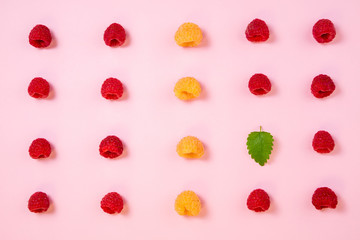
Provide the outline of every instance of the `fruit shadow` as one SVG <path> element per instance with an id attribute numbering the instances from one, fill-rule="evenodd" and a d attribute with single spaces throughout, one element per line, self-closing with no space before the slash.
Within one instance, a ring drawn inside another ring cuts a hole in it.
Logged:
<path id="1" fill-rule="evenodd" d="M 268 159 L 268 163 L 272 164 L 275 160 L 277 158 L 280 146 L 280 145 L 276 138 L 274 138 L 273 149 L 270 155 L 270 158 Z"/>
<path id="2" fill-rule="evenodd" d="M 128 146 L 127 148 L 126 144 L 123 143 L 123 150 L 122 154 L 116 159 L 120 159 L 127 158 L 129 155 Z"/>
<path id="3" fill-rule="evenodd" d="M 208 146 L 206 145 L 208 144 L 203 143 L 204 150 L 204 154 L 199 160 L 205 161 L 209 161 L 210 159 L 210 151 Z"/>
<path id="4" fill-rule="evenodd" d="M 207 217 L 209 213 L 206 203 L 202 197 L 198 195 L 198 197 L 201 203 L 201 209 L 199 215 L 196 217 L 199 218 L 203 219 Z M 189 215 L 188 217 L 190 217 Z"/>
<path id="5" fill-rule="evenodd" d="M 56 97 L 54 86 L 53 88 L 52 84 L 49 83 L 50 87 L 50 91 L 49 94 L 47 98 L 48 100 L 52 100 L 55 99 L 55 95 Z"/>
<path id="6" fill-rule="evenodd" d="M 44 49 L 53 49 L 57 47 L 58 46 L 58 42 L 56 37 L 52 31 L 50 31 L 52 39 L 50 45 Z"/>
<path id="7" fill-rule="evenodd" d="M 332 152 L 331 152 L 327 154 L 336 156 L 340 154 L 341 152 L 341 148 L 342 150 L 341 145 L 341 143 L 339 141 L 338 142 L 336 138 L 334 138 L 335 146 Z"/>
<path id="8" fill-rule="evenodd" d="M 346 212 L 346 206 L 344 202 L 343 198 L 340 197 L 342 196 L 337 195 L 338 201 L 338 203 L 336 207 L 336 210 L 343 213 L 344 212 Z"/>
<path id="9" fill-rule="evenodd" d="M 126 36 L 126 38 L 124 44 L 121 46 L 125 48 L 129 46 L 131 42 L 131 36 L 127 30 L 125 30 Z"/>
<path id="10" fill-rule="evenodd" d="M 128 216 L 130 212 L 129 207 L 129 206 L 126 199 L 123 197 L 122 196 L 123 200 L 123 208 L 120 214 L 126 216 Z"/>
<path id="11" fill-rule="evenodd" d="M 206 88 L 205 86 L 204 88 L 204 85 L 200 83 L 201 89 L 201 93 L 199 97 L 196 99 L 203 101 L 207 100 L 208 98 L 208 92 Z"/>
<path id="12" fill-rule="evenodd" d="M 268 40 L 267 39 L 266 43 L 274 43 L 276 40 L 276 33 L 275 35 L 272 27 L 268 25 L 269 30 L 270 34 Z"/>
<path id="13" fill-rule="evenodd" d="M 53 202 L 51 197 L 49 196 L 48 196 L 50 204 L 50 205 L 47 211 L 43 213 L 46 214 L 54 214 L 56 210 L 54 202 Z"/>
<path id="14" fill-rule="evenodd" d="M 204 48 L 209 47 L 210 43 L 208 35 L 206 31 L 202 30 L 203 39 L 202 39 L 201 43 L 198 47 Z"/>
<path id="15" fill-rule="evenodd" d="M 334 92 L 329 96 L 322 99 L 325 100 L 328 98 L 338 97 L 338 95 L 341 95 L 341 87 L 340 89 L 338 85 L 336 85 L 336 89 L 335 88 Z M 336 84 L 336 82 L 334 83 Z"/>
<path id="16" fill-rule="evenodd" d="M 52 143 L 51 145 L 50 143 L 51 147 L 51 153 L 49 157 L 47 159 L 52 161 L 56 159 L 57 155 L 57 152 Z"/>
<path id="17" fill-rule="evenodd" d="M 270 80 L 271 82 L 272 87 L 271 88 L 270 92 L 269 92 L 263 96 L 267 96 L 266 95 L 271 97 L 277 95 L 278 93 L 278 89 L 276 85 L 276 84 L 273 83 L 275 82 Z"/>
<path id="18" fill-rule="evenodd" d="M 276 215 L 278 212 L 278 208 L 276 203 L 272 197 L 271 195 L 270 198 L 270 206 L 268 210 L 264 212 L 269 214 Z"/>
<path id="19" fill-rule="evenodd" d="M 123 96 L 122 94 L 121 98 L 118 99 L 118 101 L 125 101 L 129 99 L 129 95 L 128 90 L 126 86 L 127 85 L 122 84 L 123 88 Z"/>

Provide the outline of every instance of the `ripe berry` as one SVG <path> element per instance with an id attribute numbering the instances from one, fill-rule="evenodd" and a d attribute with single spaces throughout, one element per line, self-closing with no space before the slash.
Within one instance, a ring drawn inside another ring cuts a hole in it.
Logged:
<path id="1" fill-rule="evenodd" d="M 183 138 L 182 138 L 178 144 L 176 150 L 179 156 L 190 159 L 199 158 L 201 158 L 204 154 L 205 152 L 204 147 L 201 141 L 197 138 L 193 136 L 187 136 Z"/>
<path id="2" fill-rule="evenodd" d="M 201 92 L 201 86 L 200 84 L 195 78 L 191 77 L 185 77 L 178 80 L 178 81 L 175 86 L 174 89 L 175 96 L 182 100 L 190 100 L 199 97 Z"/>
<path id="3" fill-rule="evenodd" d="M 178 29 L 175 34 L 175 41 L 179 46 L 186 47 L 194 47 L 198 46 L 201 42 L 203 38 L 202 32 L 199 26 L 196 24 L 189 22 L 182 24 Z"/>
<path id="4" fill-rule="evenodd" d="M 44 48 L 49 46 L 52 40 L 52 37 L 50 31 L 46 26 L 39 24 L 40 25 L 36 25 L 31 31 L 29 35 L 29 43 L 33 46 L 37 48 Z"/>
<path id="5" fill-rule="evenodd" d="M 267 24 L 262 20 L 258 19 L 254 19 L 253 21 L 248 24 L 245 34 L 247 39 L 251 42 L 261 42 L 266 41 L 269 37 L 269 30 Z"/>
<path id="6" fill-rule="evenodd" d="M 254 74 L 250 79 L 248 85 L 250 92 L 254 94 L 255 95 L 263 95 L 268 93 L 271 89 L 271 83 L 267 76 L 263 74 Z"/>
<path id="7" fill-rule="evenodd" d="M 115 158 L 121 155 L 123 151 L 123 146 L 122 142 L 118 137 L 114 136 L 108 136 L 102 140 L 99 146 L 99 149 L 100 155 L 106 158 Z"/>
<path id="8" fill-rule="evenodd" d="M 38 213 L 44 212 L 48 210 L 50 203 L 49 199 L 46 193 L 40 192 L 36 192 L 29 198 L 28 203 L 28 208 L 31 212 Z"/>
<path id="9" fill-rule="evenodd" d="M 330 42 L 334 39 L 336 35 L 336 31 L 334 25 L 330 20 L 326 19 L 320 19 L 314 24 L 312 32 L 313 36 L 318 43 L 326 43 Z"/>
<path id="10" fill-rule="evenodd" d="M 39 139 L 35 139 L 31 144 L 28 151 L 30 156 L 34 159 L 38 159 L 45 158 L 49 157 L 51 153 L 51 146 L 49 142 L 46 139 L 42 138 L 37 138 Z"/>
<path id="11" fill-rule="evenodd" d="M 28 87 L 28 92 L 31 97 L 38 98 L 47 98 L 49 94 L 50 90 L 50 86 L 48 82 L 44 79 L 40 77 L 36 77 L 38 78 L 34 78 L 30 83 Z"/>
<path id="12" fill-rule="evenodd" d="M 249 210 L 252 210 L 256 212 L 262 212 L 268 210 L 270 206 L 270 199 L 268 195 L 264 190 L 260 189 L 255 189 L 257 190 L 252 191 L 248 197 L 247 202 L 247 206 Z"/>
<path id="13" fill-rule="evenodd" d="M 101 207 L 103 210 L 105 212 L 110 214 L 119 213 L 122 211 L 123 207 L 123 200 L 121 196 L 116 192 L 110 192 L 103 197 L 101 201 Z"/>
<path id="14" fill-rule="evenodd" d="M 312 143 L 313 148 L 316 152 L 321 153 L 329 153 L 332 151 L 333 151 L 335 144 L 333 139 L 331 135 L 326 131 L 320 130 L 322 131 L 318 131 L 314 136 Z"/>
<path id="15" fill-rule="evenodd" d="M 126 38 L 126 34 L 125 30 L 120 24 L 116 23 L 113 23 L 105 30 L 103 38 L 105 42 L 105 44 L 111 47 L 113 47 L 120 46 L 124 44 Z"/>
<path id="16" fill-rule="evenodd" d="M 320 74 L 313 79 L 311 86 L 311 91 L 313 95 L 317 98 L 322 98 L 326 97 L 330 95 L 334 92 L 335 88 L 335 85 L 333 81 L 329 76 L 322 74 Z"/>
<path id="17" fill-rule="evenodd" d="M 111 100 L 115 100 L 120 98 L 123 94 L 123 86 L 120 80 L 119 80 L 115 78 L 107 78 L 103 83 L 101 89 L 101 93 L 104 98 Z"/>
<path id="18" fill-rule="evenodd" d="M 327 187 L 322 187 L 316 189 L 312 197 L 312 203 L 315 207 L 316 209 L 320 210 L 324 208 L 336 208 L 338 202 L 336 194 L 329 188 Z"/>
<path id="19" fill-rule="evenodd" d="M 179 215 L 196 216 L 200 213 L 201 208 L 201 204 L 200 200 L 196 194 L 195 192 L 191 191 L 187 190 L 189 191 L 184 191 L 178 195 L 175 201 L 175 210 Z"/>

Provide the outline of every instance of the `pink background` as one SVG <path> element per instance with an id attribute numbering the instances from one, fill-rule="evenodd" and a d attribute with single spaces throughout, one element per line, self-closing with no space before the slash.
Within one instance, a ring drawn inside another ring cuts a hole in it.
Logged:
<path id="1" fill-rule="evenodd" d="M 0 239 L 151 239 L 162 240 L 173 239 L 358 239 L 360 214 L 359 153 L 360 110 L 359 106 L 360 6 L 358 0 L 305 0 L 301 1 L 275 0 L 241 1 L 237 0 L 201 1 L 138 0 L 66 1 L 22 1 L 2 0 L 0 4 L 0 108 L 1 112 L 0 137 Z M 268 164 L 262 168 L 250 158 L 246 149 L 247 133 L 258 130 L 260 125 L 275 137 L 274 150 Z M 178 216 L 172 207 L 177 194 L 186 189 L 194 190 L 200 197 L 204 207 L 200 217 L 190 218 Z M 196 22 L 204 32 L 204 44 L 198 48 L 184 49 L 174 43 L 174 33 L 181 24 L 188 21 Z M 177 100 L 172 91 L 177 80 L 185 76 L 195 76 L 203 86 L 203 93 L 200 99 L 187 103 Z M 175 150 L 177 142 L 186 135 L 193 135 L 202 140 L 206 148 L 206 156 L 201 160 L 186 160 L 179 157 Z M 319 186 L 328 186 L 338 194 L 339 204 L 335 210 L 316 211 L 311 202 L 312 193 Z M 38 23 L 47 24 L 56 40 L 50 49 L 37 50 L 28 44 L 28 35 L 32 27 Z M 311 34 L 312 25 L 320 18 L 330 18 L 336 26 L 337 36 L 330 45 L 317 44 Z M 99 142 L 109 134 L 115 134 L 123 140 L 126 150 L 123 156 L 115 160 L 104 159 L 98 153 Z M 253 44 L 247 41 L 244 35 L 247 24 L 256 17 L 266 20 L 272 35 L 267 43 Z M 330 97 L 319 101 L 310 94 L 311 79 L 319 73 L 327 74 L 335 80 L 336 90 Z M 127 31 L 128 40 L 125 46 L 115 49 L 106 46 L 102 40 L 104 29 L 113 22 L 121 23 Z M 264 188 L 271 197 L 271 207 L 268 212 L 258 214 L 246 209 L 246 197 L 255 188 Z M 110 102 L 100 96 L 100 86 L 107 77 L 119 77 L 127 90 L 121 101 Z M 106 215 L 99 207 L 100 200 L 108 191 L 118 191 L 126 202 L 125 211 L 118 215 Z M 311 143 L 314 133 L 321 129 L 329 131 L 337 142 L 332 154 L 320 155 L 312 150 Z M 271 79 L 273 86 L 271 93 L 262 97 L 253 96 L 247 89 L 248 78 L 256 72 L 264 73 Z M 46 78 L 53 87 L 51 99 L 37 100 L 27 95 L 27 87 L 31 79 L 38 76 Z M 32 139 L 46 137 L 55 149 L 50 159 L 38 161 L 30 158 L 27 151 Z M 34 214 L 27 210 L 28 197 L 35 191 L 44 191 L 51 197 L 52 207 L 47 214 Z"/>

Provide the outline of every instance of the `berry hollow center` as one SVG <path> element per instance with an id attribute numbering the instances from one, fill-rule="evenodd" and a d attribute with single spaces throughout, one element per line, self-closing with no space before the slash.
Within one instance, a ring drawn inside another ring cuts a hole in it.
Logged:
<path id="1" fill-rule="evenodd" d="M 198 154 L 192 152 L 190 153 L 183 154 L 187 157 L 190 158 L 194 158 L 199 157 Z"/>
<path id="2" fill-rule="evenodd" d="M 194 98 L 194 95 L 193 94 L 186 91 L 182 91 L 181 94 L 183 97 L 188 98 Z"/>
<path id="3" fill-rule="evenodd" d="M 260 95 L 265 94 L 268 92 L 264 89 L 262 88 L 259 88 L 255 89 L 252 91 Z"/>
<path id="4" fill-rule="evenodd" d="M 116 39 L 112 39 L 110 42 L 110 46 L 115 46 L 119 45 L 120 41 L 119 43 L 119 40 Z"/>
<path id="5" fill-rule="evenodd" d="M 330 36 L 330 34 L 329 33 L 325 33 L 321 35 L 321 38 L 325 40 L 327 40 Z"/>
<path id="6" fill-rule="evenodd" d="M 116 212 L 111 209 L 112 208 L 107 207 L 105 207 L 103 208 L 105 212 L 112 214 Z"/>
<path id="7" fill-rule="evenodd" d="M 104 154 L 104 156 L 108 157 L 113 158 L 117 157 L 119 154 L 115 152 L 110 151 L 106 151 L 102 154 Z"/>
<path id="8" fill-rule="evenodd" d="M 264 209 L 260 207 L 258 207 L 254 209 L 255 212 L 259 212 L 264 211 Z"/>
<path id="9" fill-rule="evenodd" d="M 46 210 L 43 208 L 36 208 L 38 209 L 34 209 L 31 211 L 38 213 L 44 212 Z"/>
<path id="10" fill-rule="evenodd" d="M 194 46 L 194 41 L 186 41 L 182 43 L 182 46 L 186 47 L 190 47 Z"/>
<path id="11" fill-rule="evenodd" d="M 42 40 L 35 40 L 35 43 L 39 46 L 44 46 L 45 44 L 46 43 Z"/>
<path id="12" fill-rule="evenodd" d="M 42 94 L 38 93 L 34 93 L 32 96 L 35 98 L 41 98 L 44 96 Z"/>
<path id="13" fill-rule="evenodd" d="M 117 99 L 120 97 L 116 94 L 108 94 L 106 95 L 107 99 Z"/>
<path id="14" fill-rule="evenodd" d="M 330 149 L 328 148 L 319 148 L 318 147 L 317 152 L 322 153 L 329 153 L 330 151 Z"/>

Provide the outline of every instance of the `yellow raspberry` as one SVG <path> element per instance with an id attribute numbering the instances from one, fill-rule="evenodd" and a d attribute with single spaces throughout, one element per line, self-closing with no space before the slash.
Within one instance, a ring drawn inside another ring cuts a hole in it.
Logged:
<path id="1" fill-rule="evenodd" d="M 196 194 L 192 191 L 184 191 L 178 195 L 175 201 L 175 209 L 176 211 L 179 215 L 196 216 L 200 213 L 201 208 L 201 204 L 200 200 Z"/>
<path id="2" fill-rule="evenodd" d="M 178 144 L 177 143 L 177 148 L 176 150 L 179 156 L 186 158 L 201 158 L 204 154 L 204 148 L 202 142 L 197 138 L 192 136 L 189 136 L 182 138 Z"/>
<path id="3" fill-rule="evenodd" d="M 183 77 L 185 78 L 181 78 L 176 84 L 174 88 L 174 92 L 176 96 L 177 97 L 182 100 L 189 100 L 195 98 L 199 96 L 201 92 L 201 86 L 199 82 L 194 78 L 190 77 Z"/>
<path id="4" fill-rule="evenodd" d="M 194 47 L 200 44 L 203 38 L 201 30 L 198 25 L 197 25 L 193 23 L 185 23 L 180 26 L 175 34 L 175 40 L 178 45 L 184 47 Z"/>

